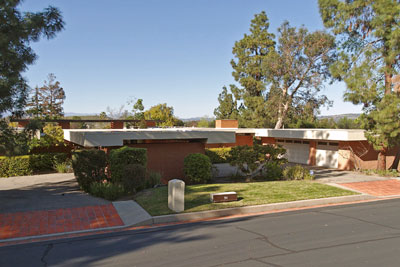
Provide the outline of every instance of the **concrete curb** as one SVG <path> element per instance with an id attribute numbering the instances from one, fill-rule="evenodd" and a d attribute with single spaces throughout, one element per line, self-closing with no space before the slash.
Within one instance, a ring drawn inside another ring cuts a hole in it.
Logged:
<path id="1" fill-rule="evenodd" d="M 332 204 L 337 204 L 358 201 L 377 199 L 377 197 L 372 196 L 363 194 L 365 195 L 344 196 L 340 197 L 323 198 L 319 199 L 304 200 L 289 202 L 270 204 L 251 206 L 232 208 L 217 210 L 188 213 L 177 214 L 158 216 L 154 216 L 152 219 L 152 224 L 161 224 L 188 221 L 202 220 L 214 218 L 238 215 L 242 215 L 258 213 L 271 211 L 286 210 L 284 209 L 299 208 L 310 207 L 314 206 Z"/>

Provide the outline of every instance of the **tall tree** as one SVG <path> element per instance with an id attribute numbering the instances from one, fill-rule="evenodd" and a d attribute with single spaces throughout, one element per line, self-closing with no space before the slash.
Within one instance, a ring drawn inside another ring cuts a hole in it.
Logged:
<path id="1" fill-rule="evenodd" d="M 60 81 L 56 81 L 56 76 L 52 73 L 48 75 L 48 80 L 44 82 L 43 86 L 39 88 L 39 93 L 41 97 L 39 100 L 40 112 L 40 117 L 54 119 L 59 118 L 63 116 L 63 105 L 65 98 L 65 93 L 63 89 L 60 85 Z"/>
<path id="2" fill-rule="evenodd" d="M 238 118 L 238 114 L 237 101 L 232 94 L 228 92 L 227 88 L 224 86 L 222 91 L 219 95 L 218 99 L 219 105 L 214 111 L 214 115 L 216 116 L 216 119 L 236 119 Z"/>
<path id="3" fill-rule="evenodd" d="M 319 0 L 320 12 L 325 26 L 333 30 L 340 45 L 341 52 L 338 60 L 331 70 L 333 75 L 346 83 L 347 89 L 345 96 L 345 100 L 358 104 L 363 104 L 363 114 L 360 119 L 365 130 L 367 139 L 379 153 L 378 158 L 378 169 L 386 169 L 386 156 L 388 149 L 398 144 L 400 137 L 398 118 L 400 111 L 400 91 L 395 89 L 395 85 L 392 78 L 400 72 L 400 0 L 351 0 L 346 1 L 332 0 Z"/>
<path id="4" fill-rule="evenodd" d="M 264 11 L 259 14 L 256 14 L 250 25 L 250 34 L 245 34 L 241 40 L 236 42 L 233 51 L 235 59 L 231 62 L 233 69 L 233 76 L 240 86 L 231 85 L 229 94 L 225 87 L 219 98 L 220 106 L 215 110 L 217 118 L 222 114 L 227 117 L 232 104 L 238 105 L 237 110 L 240 125 L 247 127 L 269 127 L 282 128 L 286 120 L 292 118 L 289 114 L 296 115 L 306 103 L 313 103 L 317 105 L 308 105 L 313 108 L 312 114 L 322 105 L 329 103 L 326 97 L 318 95 L 323 83 L 329 76 L 329 66 L 332 62 L 335 46 L 334 37 L 322 31 L 318 31 L 310 33 L 303 27 L 298 29 L 291 27 L 287 21 L 278 29 L 278 38 L 276 43 L 275 36 L 268 32 L 269 24 L 267 16 Z M 293 121 L 288 122 L 293 126 Z M 231 99 L 234 95 L 235 100 Z"/>
<path id="5" fill-rule="evenodd" d="M 62 30 L 64 25 L 60 11 L 56 8 L 50 6 L 41 12 L 28 12 L 22 13 L 18 8 L 21 0 L 2 0 L 0 4 L 0 115 L 7 111 L 20 115 L 28 95 L 28 86 L 25 80 L 21 74 L 28 69 L 28 65 L 33 64 L 37 56 L 30 47 L 30 43 L 39 41 L 42 36 L 48 39 L 55 37 L 56 33 Z"/>
<path id="6" fill-rule="evenodd" d="M 284 22 L 278 30 L 279 36 L 277 49 L 270 52 L 263 62 L 266 75 L 266 82 L 270 90 L 277 90 L 277 95 L 274 100 L 278 105 L 275 129 L 280 129 L 291 107 L 295 104 L 309 103 L 312 102 L 322 104 L 328 103 L 326 96 L 318 96 L 317 94 L 321 89 L 324 81 L 330 77 L 329 66 L 333 62 L 335 43 L 334 37 L 327 33 L 320 31 L 309 33 L 307 29 L 303 27 L 298 29 L 290 26 L 288 22 Z"/>
<path id="7" fill-rule="evenodd" d="M 43 112 L 41 104 L 43 101 L 43 96 L 40 91 L 38 86 L 36 86 L 32 91 L 30 99 L 29 98 L 26 104 L 27 109 L 26 112 L 29 116 L 35 118 L 39 118 L 42 116 Z"/>

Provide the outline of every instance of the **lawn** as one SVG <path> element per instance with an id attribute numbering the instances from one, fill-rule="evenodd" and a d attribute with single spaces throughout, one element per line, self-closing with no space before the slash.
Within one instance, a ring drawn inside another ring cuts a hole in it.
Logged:
<path id="1" fill-rule="evenodd" d="M 191 212 L 245 206 L 284 202 L 300 200 L 352 195 L 356 193 L 338 188 L 309 181 L 277 181 L 273 182 L 235 183 L 196 185 L 185 186 L 185 212 Z M 154 216 L 175 213 L 168 208 L 168 188 L 166 186 L 143 191 L 136 195 L 135 200 L 147 211 Z M 223 203 L 210 203 L 210 193 L 225 192 L 227 191 L 235 191 L 238 195 L 238 201 Z"/>

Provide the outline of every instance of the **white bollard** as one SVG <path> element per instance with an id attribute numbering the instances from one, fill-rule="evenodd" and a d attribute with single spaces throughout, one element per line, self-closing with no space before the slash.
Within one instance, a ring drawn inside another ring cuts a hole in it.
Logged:
<path id="1" fill-rule="evenodd" d="M 176 212 L 180 212 L 184 211 L 184 194 L 185 182 L 181 180 L 177 179 L 173 179 L 168 182 L 168 207 L 172 210 Z"/>

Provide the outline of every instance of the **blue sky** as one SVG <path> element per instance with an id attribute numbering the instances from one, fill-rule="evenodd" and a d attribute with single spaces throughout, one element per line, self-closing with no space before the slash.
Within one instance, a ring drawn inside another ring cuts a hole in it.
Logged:
<path id="1" fill-rule="evenodd" d="M 38 59 L 25 74 L 30 86 L 42 85 L 48 73 L 55 73 L 66 93 L 65 112 L 89 113 L 99 113 L 108 107 L 115 108 L 125 105 L 126 110 L 132 108 L 125 103 L 130 99 L 143 98 L 145 109 L 162 102 L 174 107 L 175 115 L 181 118 L 197 117 L 206 115 L 213 116 L 213 111 L 218 105 L 217 98 L 223 87 L 235 82 L 231 74 L 232 47 L 235 41 L 240 40 L 249 29 L 250 21 L 257 12 L 266 11 L 270 21 L 270 31 L 275 32 L 283 21 L 287 20 L 294 26 L 304 25 L 310 30 L 323 29 L 316 0 L 159 0 L 27 0 L 20 6 L 23 11 L 39 11 L 51 4 L 61 10 L 66 24 L 65 30 L 59 33 L 56 38 L 33 43 L 32 47 L 38 55 Z M 327 85 L 323 92 L 334 102 L 334 107 L 321 110 L 323 115 L 360 112 L 360 108 L 350 103 L 343 103 L 342 96 L 345 88 L 343 84 Z"/>

